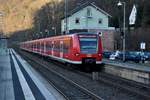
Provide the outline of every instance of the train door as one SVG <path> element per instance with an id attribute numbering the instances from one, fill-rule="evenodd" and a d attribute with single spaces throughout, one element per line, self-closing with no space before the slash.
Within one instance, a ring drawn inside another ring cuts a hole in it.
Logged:
<path id="1" fill-rule="evenodd" d="M 36 53 L 38 49 L 38 42 L 36 42 Z"/>
<path id="2" fill-rule="evenodd" d="M 40 47 L 39 45 L 40 49 L 39 47 L 40 50 L 40 54 L 42 54 L 42 44 L 40 40 Z"/>
<path id="3" fill-rule="evenodd" d="M 34 47 L 35 43 L 33 41 L 32 43 L 32 50 L 34 53 Z"/>
<path id="4" fill-rule="evenodd" d="M 63 58 L 63 41 L 60 41 L 60 57 Z"/>
<path id="5" fill-rule="evenodd" d="M 44 56 L 46 53 L 46 41 L 44 41 Z"/>
<path id="6" fill-rule="evenodd" d="M 52 48 L 51 53 L 53 57 L 54 55 L 54 41 L 52 41 Z"/>

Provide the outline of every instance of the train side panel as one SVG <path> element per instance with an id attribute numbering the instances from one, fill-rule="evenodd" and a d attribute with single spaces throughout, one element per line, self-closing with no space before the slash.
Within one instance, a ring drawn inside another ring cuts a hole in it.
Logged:
<path id="1" fill-rule="evenodd" d="M 59 61 L 61 61 L 74 64 L 81 64 L 85 62 L 87 63 L 92 60 L 94 62 L 98 64 L 100 64 L 102 59 L 102 48 L 100 36 L 96 35 L 88 34 L 89 35 L 83 34 L 72 34 L 74 35 L 69 35 L 54 37 L 43 39 L 36 40 L 24 42 L 20 44 L 20 48 L 30 52 L 37 53 L 44 56 L 48 56 L 55 59 Z"/>

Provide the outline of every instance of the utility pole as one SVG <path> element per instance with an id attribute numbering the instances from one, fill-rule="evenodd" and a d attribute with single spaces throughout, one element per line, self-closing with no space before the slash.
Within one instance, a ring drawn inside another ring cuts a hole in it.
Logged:
<path id="1" fill-rule="evenodd" d="M 126 3 L 124 2 L 119 1 L 117 5 L 120 7 L 121 6 L 123 6 L 123 61 L 125 61 L 125 57 L 126 45 L 126 26 L 125 21 L 126 23 L 126 16 L 125 18 L 126 14 L 125 6 L 126 8 Z"/>
<path id="2" fill-rule="evenodd" d="M 38 31 L 40 34 L 41 30 L 40 19 L 38 15 L 37 17 L 37 21 L 38 27 Z"/>
<path id="3" fill-rule="evenodd" d="M 64 11 L 65 15 L 65 34 L 68 34 L 68 17 L 67 19 L 68 15 L 67 17 L 68 13 L 67 15 L 68 9 L 68 2 L 69 1 L 65 0 L 65 13 Z M 63 34 L 63 33 L 62 32 L 62 34 Z"/>
<path id="4" fill-rule="evenodd" d="M 123 37 L 123 61 L 125 61 L 125 56 L 126 44 L 126 30 L 125 32 L 126 28 L 125 30 L 126 27 L 125 22 L 126 22 L 125 18 L 126 19 L 125 15 L 126 16 L 125 6 L 126 8 L 126 4 L 127 3 L 123 2 L 124 6 L 124 18 L 123 24 L 124 22 L 123 27 L 124 31 L 123 29 L 124 32 Z"/>

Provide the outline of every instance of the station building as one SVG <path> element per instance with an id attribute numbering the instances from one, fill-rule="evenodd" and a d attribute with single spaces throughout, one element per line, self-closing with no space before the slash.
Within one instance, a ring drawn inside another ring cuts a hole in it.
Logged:
<path id="1" fill-rule="evenodd" d="M 98 7 L 93 3 L 89 3 L 89 2 L 81 5 L 72 10 L 68 15 L 67 13 L 67 24 L 66 23 L 66 19 L 64 18 L 62 18 L 61 23 L 61 32 L 64 33 L 67 25 L 67 28 L 69 31 L 69 33 L 81 31 L 96 32 L 101 32 L 103 33 L 102 36 L 103 50 L 106 51 L 113 51 L 114 49 L 114 38 L 115 28 L 113 27 L 109 27 L 109 18 L 112 17 L 112 16 L 103 10 Z"/>

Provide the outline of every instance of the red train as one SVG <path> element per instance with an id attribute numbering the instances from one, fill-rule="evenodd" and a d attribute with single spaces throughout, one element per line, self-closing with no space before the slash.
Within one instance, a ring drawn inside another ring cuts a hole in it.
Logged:
<path id="1" fill-rule="evenodd" d="M 40 54 L 41 55 L 51 57 L 51 58 L 56 60 L 59 61 L 71 64 L 101 64 L 102 58 L 102 49 L 101 38 L 99 34 L 89 33 L 81 32 L 83 33 L 78 33 L 74 34 L 66 35 L 52 37 L 41 39 L 34 40 L 20 43 L 20 48 L 27 51 Z"/>

